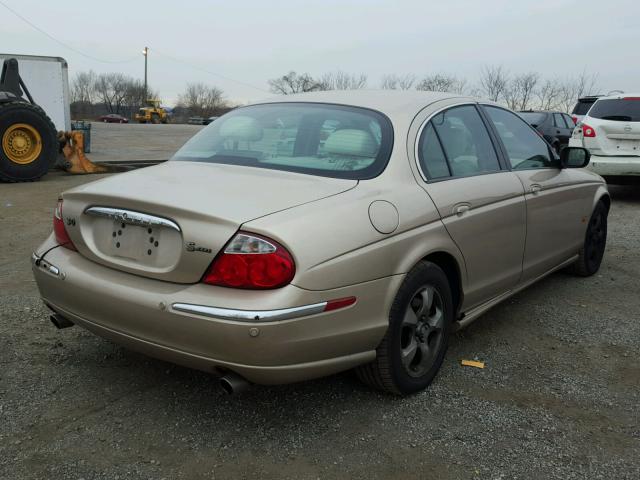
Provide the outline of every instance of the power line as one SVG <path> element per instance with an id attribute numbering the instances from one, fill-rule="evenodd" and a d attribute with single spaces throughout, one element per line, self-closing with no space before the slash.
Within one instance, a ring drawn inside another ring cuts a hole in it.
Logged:
<path id="1" fill-rule="evenodd" d="M 68 49 L 84 57 L 102 63 L 114 64 L 131 62 L 138 59 L 138 57 L 133 57 L 129 59 L 125 60 L 114 61 L 102 59 L 93 56 L 85 53 L 75 48 L 56 38 L 36 25 L 7 5 L 4 1 L 0 0 L 0 4 L 17 17 L 36 30 L 50 39 Z"/>
<path id="2" fill-rule="evenodd" d="M 152 51 L 162 56 L 174 61 L 188 66 L 192 68 L 237 84 L 243 85 L 250 88 L 266 93 L 271 93 L 269 91 L 251 84 L 228 77 L 211 71 L 204 68 L 174 57 L 160 51 L 154 48 Z"/>

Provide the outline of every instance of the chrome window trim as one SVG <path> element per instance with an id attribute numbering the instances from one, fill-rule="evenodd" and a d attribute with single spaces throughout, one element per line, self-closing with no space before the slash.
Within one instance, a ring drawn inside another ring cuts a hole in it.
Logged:
<path id="1" fill-rule="evenodd" d="M 108 218 L 128 224 L 142 226 L 163 226 L 181 232 L 181 230 L 177 223 L 165 218 L 130 210 L 108 207 L 95 206 L 85 209 L 84 213 L 88 215 L 99 217 Z"/>
<path id="2" fill-rule="evenodd" d="M 260 322 L 279 321 L 307 316 L 323 312 L 328 302 L 319 303 L 289 308 L 273 310 L 260 310 L 254 311 L 248 310 L 230 309 L 203 305 L 180 303 L 172 303 L 172 309 L 181 312 L 195 314 L 223 320 L 239 321 L 244 322 Z"/>
<path id="3" fill-rule="evenodd" d="M 424 129 L 428 123 L 432 118 L 446 110 L 457 107 L 469 105 L 474 106 L 478 105 L 480 102 L 468 101 L 464 101 L 464 102 L 447 105 L 437 110 L 425 119 L 418 130 L 414 144 L 414 161 L 423 180 L 428 183 L 431 182 L 450 180 L 463 177 L 452 176 L 436 179 L 429 179 L 425 174 L 421 167 L 419 157 L 419 143 Z M 490 173 L 496 173 L 495 171 Z M 469 176 L 475 176 L 474 174 Z"/>

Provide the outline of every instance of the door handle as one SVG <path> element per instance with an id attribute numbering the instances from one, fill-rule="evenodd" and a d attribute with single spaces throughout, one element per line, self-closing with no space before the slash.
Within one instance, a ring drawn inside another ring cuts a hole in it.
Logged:
<path id="1" fill-rule="evenodd" d="M 541 185 L 537 184 L 532 184 L 530 187 L 530 192 L 535 195 L 537 195 L 541 190 Z"/>
<path id="2" fill-rule="evenodd" d="M 454 214 L 460 216 L 470 210 L 470 205 L 468 204 L 462 204 L 455 206 L 453 210 Z"/>

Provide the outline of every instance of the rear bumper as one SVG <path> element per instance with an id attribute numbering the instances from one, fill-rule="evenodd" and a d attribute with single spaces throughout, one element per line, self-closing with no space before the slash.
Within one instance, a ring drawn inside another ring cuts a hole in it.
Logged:
<path id="1" fill-rule="evenodd" d="M 636 176 L 640 175 L 640 157 L 636 156 L 604 156 L 592 155 L 590 162 L 587 168 L 602 176 Z"/>
<path id="2" fill-rule="evenodd" d="M 56 248 L 46 255 L 46 260 L 37 265 L 34 257 L 32 268 L 43 300 L 54 310 L 75 323 L 101 336 L 130 348 L 167 361 L 219 374 L 226 370 L 234 371 L 253 383 L 268 384 L 287 383 L 328 375 L 366 363 L 375 357 L 375 350 L 387 328 L 389 307 L 403 277 L 395 276 L 329 291 L 309 291 L 290 285 L 274 291 L 242 291 L 200 284 L 184 285 L 143 278 L 108 268 L 87 260 L 79 254 L 63 248 Z M 354 295 L 358 299 L 354 305 L 340 310 L 322 313 L 317 307 L 325 301 Z M 214 307 L 202 314 L 182 308 L 177 304 Z M 236 312 L 257 313 L 262 320 L 247 320 Z"/>

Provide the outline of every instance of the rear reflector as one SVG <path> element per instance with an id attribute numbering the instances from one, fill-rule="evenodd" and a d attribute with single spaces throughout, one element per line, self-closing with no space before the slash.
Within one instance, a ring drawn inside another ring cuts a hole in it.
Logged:
<path id="1" fill-rule="evenodd" d="M 63 200 L 58 198 L 58 202 L 54 211 L 53 224 L 53 228 L 56 241 L 59 245 L 68 249 L 75 251 L 78 251 L 68 235 L 65 226 L 63 218 Z"/>
<path id="2" fill-rule="evenodd" d="M 585 137 L 592 138 L 596 137 L 596 134 L 594 129 L 586 124 L 582 125 L 583 136 Z"/>
<path id="3" fill-rule="evenodd" d="M 343 308 L 353 305 L 356 301 L 356 297 L 348 297 L 344 298 L 338 299 L 328 301 L 325 306 L 323 311 L 326 312 Z"/>

